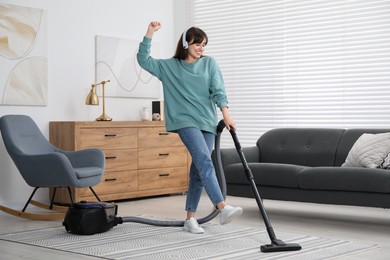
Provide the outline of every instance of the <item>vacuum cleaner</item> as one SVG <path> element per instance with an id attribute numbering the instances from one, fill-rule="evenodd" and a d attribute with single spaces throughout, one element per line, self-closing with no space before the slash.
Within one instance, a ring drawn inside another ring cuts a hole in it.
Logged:
<path id="1" fill-rule="evenodd" d="M 159 220 L 136 216 L 120 217 L 117 216 L 117 205 L 111 203 L 99 202 L 90 202 L 82 201 L 78 203 L 72 203 L 68 209 L 63 224 L 67 232 L 82 235 L 91 235 L 97 233 L 105 232 L 117 225 L 127 222 L 133 222 L 151 225 L 162 226 L 184 226 L 184 221 Z M 266 227 L 267 231 L 272 244 L 260 245 L 261 252 L 275 252 L 300 250 L 301 246 L 296 243 L 286 243 L 277 238 L 268 217 L 255 183 L 253 175 L 249 167 L 234 129 L 230 127 L 230 133 L 233 139 L 236 148 L 244 168 L 245 173 L 255 197 L 258 206 Z M 226 125 L 222 119 L 217 126 L 217 134 L 215 142 L 215 150 L 214 154 L 216 163 L 216 174 L 222 193 L 224 199 L 226 199 L 226 182 L 222 164 L 220 149 L 220 140 L 222 132 Z M 216 208 L 208 215 L 197 220 L 199 224 L 205 223 L 215 218 L 220 213 Z"/>
<path id="2" fill-rule="evenodd" d="M 184 226 L 184 221 L 168 220 L 151 219 L 143 217 L 135 216 L 118 217 L 117 214 L 118 206 L 112 203 L 80 201 L 82 202 L 71 204 L 66 213 L 63 225 L 67 232 L 80 235 L 93 235 L 93 234 L 105 232 L 117 225 L 127 222 L 132 222 L 158 226 Z M 226 199 L 226 183 L 223 170 L 221 171 L 217 171 L 216 176 L 224 199 Z M 220 213 L 216 208 L 207 215 L 207 216 L 197 219 L 198 223 L 201 224 L 208 222 L 215 218 Z M 216 137 L 215 147 L 216 151 L 220 151 L 220 132 Z"/>

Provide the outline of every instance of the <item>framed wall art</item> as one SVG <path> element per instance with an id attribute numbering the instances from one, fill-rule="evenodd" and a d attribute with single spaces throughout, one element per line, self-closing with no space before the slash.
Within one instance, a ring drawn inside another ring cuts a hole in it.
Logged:
<path id="1" fill-rule="evenodd" d="M 0 105 L 14 105 L 43 106 L 47 106 L 48 80 L 48 61 L 47 56 L 48 51 L 47 36 L 47 10 L 6 4 L 0 4 L 0 72 Z"/>

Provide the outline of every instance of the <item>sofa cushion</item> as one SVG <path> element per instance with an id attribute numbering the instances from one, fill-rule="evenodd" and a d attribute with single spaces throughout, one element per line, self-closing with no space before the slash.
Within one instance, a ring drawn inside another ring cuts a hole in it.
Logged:
<path id="1" fill-rule="evenodd" d="M 260 150 L 260 161 L 270 163 L 280 163 L 301 165 L 308 166 L 334 166 L 334 161 L 336 154 L 337 147 L 345 130 L 343 129 L 331 129 L 301 128 L 278 128 L 266 132 L 258 139 L 257 144 Z"/>
<path id="2" fill-rule="evenodd" d="M 390 171 L 379 169 L 344 167 L 313 167 L 304 169 L 298 176 L 298 185 L 301 189 L 324 190 L 352 191 L 384 193 L 390 193 Z"/>
<path id="3" fill-rule="evenodd" d="M 345 167 L 358 167 L 377 168 L 380 163 L 386 156 L 390 151 L 390 133 L 370 134 L 364 132 L 358 139 L 353 146 L 349 152 L 345 162 L 340 166 Z"/>
<path id="4" fill-rule="evenodd" d="M 255 182 L 257 185 L 296 188 L 298 187 L 297 179 L 298 175 L 302 170 L 308 168 L 304 166 L 291 165 L 287 164 L 263 163 L 248 163 L 249 167 L 251 170 L 254 177 Z M 249 184 L 249 182 L 244 171 L 244 169 L 241 163 L 238 163 L 229 165 L 224 169 L 226 181 L 226 183 L 245 184 Z"/>

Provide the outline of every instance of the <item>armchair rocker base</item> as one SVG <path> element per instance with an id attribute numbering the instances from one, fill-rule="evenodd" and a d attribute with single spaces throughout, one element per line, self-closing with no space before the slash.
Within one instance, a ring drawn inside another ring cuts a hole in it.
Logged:
<path id="1" fill-rule="evenodd" d="M 66 213 L 68 208 L 67 206 L 51 205 L 44 203 L 33 200 L 31 200 L 30 203 L 31 204 L 35 206 L 43 209 L 55 211 L 55 212 Z"/>
<path id="2" fill-rule="evenodd" d="M 0 210 L 6 213 L 10 214 L 14 216 L 20 217 L 32 220 L 63 220 L 65 216 L 65 213 L 32 213 L 16 210 L 0 205 Z"/>
<path id="3" fill-rule="evenodd" d="M 7 207 L 0 205 L 0 210 L 11 215 L 28 219 L 33 220 L 63 220 L 68 209 L 68 206 L 61 206 L 53 204 L 54 194 L 55 196 L 56 187 L 52 197 L 52 201 L 48 204 L 32 200 L 32 198 L 39 187 L 35 187 L 27 202 L 22 210 L 17 210 Z M 30 204 L 40 208 L 52 211 L 55 213 L 33 213 L 25 212 L 26 208 Z M 92 192 L 100 203 L 101 200 L 95 192 L 92 187 L 89 187 Z M 73 204 L 73 201 L 71 191 L 67 186 L 71 200 Z"/>
<path id="4" fill-rule="evenodd" d="M 53 205 L 53 203 L 47 204 L 33 200 L 32 199 L 32 198 L 39 187 L 35 187 L 27 202 L 22 210 L 17 210 L 7 207 L 0 205 L 0 210 L 4 211 L 5 212 L 14 216 L 20 217 L 33 220 L 59 220 L 64 219 L 66 211 L 67 211 L 67 207 L 65 207 Z M 34 205 L 40 208 L 52 211 L 55 211 L 55 213 L 33 213 L 25 212 L 26 208 L 30 204 Z"/>

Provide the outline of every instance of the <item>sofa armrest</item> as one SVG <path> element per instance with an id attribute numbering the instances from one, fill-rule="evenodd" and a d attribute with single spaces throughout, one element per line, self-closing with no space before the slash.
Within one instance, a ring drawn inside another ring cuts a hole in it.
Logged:
<path id="1" fill-rule="evenodd" d="M 241 161 L 238 153 L 236 149 L 234 148 L 223 148 L 225 149 L 221 149 L 221 155 L 222 165 L 224 168 L 228 165 L 237 163 L 241 163 Z M 257 146 L 254 146 L 250 147 L 243 147 L 242 149 L 246 159 L 248 163 L 253 162 L 259 162 L 260 154 L 259 148 Z M 213 151 L 213 160 L 215 159 L 214 152 L 216 151 Z M 215 162 L 214 163 L 216 166 Z"/>

